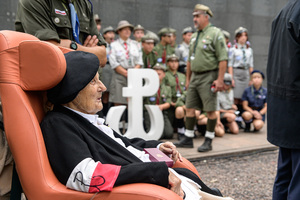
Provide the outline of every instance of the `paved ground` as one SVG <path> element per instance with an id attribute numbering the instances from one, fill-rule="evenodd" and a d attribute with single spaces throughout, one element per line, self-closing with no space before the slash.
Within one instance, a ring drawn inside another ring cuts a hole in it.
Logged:
<path id="1" fill-rule="evenodd" d="M 216 137 L 213 141 L 213 150 L 208 152 L 202 153 L 197 152 L 197 148 L 203 143 L 205 137 L 200 136 L 194 139 L 194 148 L 178 148 L 179 152 L 186 158 L 190 160 L 196 160 L 203 159 L 209 157 L 219 157 L 247 153 L 254 151 L 261 150 L 265 150 L 276 149 L 276 147 L 272 145 L 267 141 L 266 126 L 260 131 L 255 133 L 246 133 L 241 130 L 239 134 L 235 135 L 226 133 L 223 137 Z M 172 142 L 176 142 L 175 138 Z"/>

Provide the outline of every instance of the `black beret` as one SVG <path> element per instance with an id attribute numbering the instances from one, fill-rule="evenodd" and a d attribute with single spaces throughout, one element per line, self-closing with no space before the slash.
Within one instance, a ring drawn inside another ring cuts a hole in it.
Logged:
<path id="1" fill-rule="evenodd" d="M 265 78 L 264 73 L 258 70 L 253 70 L 251 73 L 251 75 L 255 73 L 260 73 L 263 79 Z"/>
<path id="2" fill-rule="evenodd" d="M 64 77 L 58 85 L 51 89 L 47 91 L 48 100 L 54 104 L 64 104 L 70 102 L 75 99 L 79 92 L 93 79 L 97 72 L 99 67 L 99 61 L 97 56 L 91 53 L 84 52 L 80 51 L 71 51 L 73 52 L 66 53 L 65 56 L 67 66 L 66 69 L 66 73 Z"/>

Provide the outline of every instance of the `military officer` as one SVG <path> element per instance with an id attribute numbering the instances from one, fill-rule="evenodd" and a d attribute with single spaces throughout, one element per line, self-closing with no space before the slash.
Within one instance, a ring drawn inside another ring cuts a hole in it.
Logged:
<path id="1" fill-rule="evenodd" d="M 183 40 L 181 44 L 177 46 L 175 50 L 175 54 L 178 56 L 179 60 L 179 66 L 178 71 L 184 73 L 185 73 L 186 69 L 186 65 L 188 60 L 189 52 L 189 45 L 191 37 L 194 31 L 193 31 L 192 27 L 185 27 L 182 32 L 182 36 Z"/>
<path id="2" fill-rule="evenodd" d="M 179 58 L 174 54 L 173 54 L 167 57 L 167 63 L 168 69 L 166 73 L 165 80 L 165 84 L 170 86 L 171 87 L 172 97 L 171 106 L 168 110 L 169 117 L 172 124 L 174 128 L 177 128 L 177 131 L 179 135 L 179 137 L 183 135 L 185 131 L 184 125 L 185 109 L 185 105 L 184 107 L 185 102 L 186 94 L 185 84 L 186 78 L 184 74 L 178 72 L 179 62 Z"/>
<path id="3" fill-rule="evenodd" d="M 98 58 L 100 62 L 100 66 L 104 67 L 107 61 L 105 48 L 106 42 L 100 34 L 94 20 L 92 6 L 91 2 L 87 0 L 78 1 L 70 0 L 54 0 L 44 1 L 24 0 L 20 0 L 18 4 L 18 8 L 16 17 L 15 26 L 16 31 L 28 33 L 35 36 L 41 40 L 50 42 L 55 45 L 73 49 L 74 50 L 84 51 L 94 53 Z M 77 25 L 73 27 L 72 26 L 71 14 L 76 20 L 76 14 L 79 21 L 72 22 Z"/>
<path id="4" fill-rule="evenodd" d="M 155 43 L 157 42 L 153 33 L 147 33 L 146 35 L 142 37 L 141 42 L 142 40 L 142 49 L 144 68 L 153 68 L 153 66 L 157 63 L 157 59 L 158 55 L 156 51 L 153 50 L 154 46 Z"/>
<path id="5" fill-rule="evenodd" d="M 184 147 L 191 148 L 193 147 L 194 127 L 196 121 L 195 114 L 195 109 L 199 108 L 201 110 L 206 112 L 208 119 L 204 142 L 198 149 L 199 152 L 204 152 L 212 150 L 212 141 L 215 136 L 214 130 L 216 125 L 217 119 L 216 111 L 217 109 L 217 91 L 223 91 L 224 81 L 223 83 L 224 76 L 227 66 L 227 61 L 228 57 L 225 45 L 225 40 L 223 34 L 220 29 L 212 25 L 209 21 L 213 14 L 209 7 L 201 4 L 197 4 L 194 9 L 193 16 L 194 25 L 197 30 L 198 31 L 192 35 L 190 46 L 190 51 L 186 69 L 186 87 L 188 88 L 186 102 L 186 121 L 185 125 L 186 127 L 185 136 L 177 143 L 177 147 Z M 212 92 L 211 88 L 215 89 Z"/>
<path id="6" fill-rule="evenodd" d="M 166 69 L 164 65 L 157 63 L 153 68 L 157 73 L 159 77 L 160 82 L 160 86 L 156 94 L 152 96 L 148 97 L 144 97 L 144 105 L 147 104 L 154 105 L 158 105 L 163 114 L 164 122 L 164 127 L 163 134 L 162 138 L 166 139 L 170 139 L 173 138 L 173 128 L 171 123 L 169 119 L 167 110 L 170 108 L 171 104 L 171 91 L 170 87 L 165 84 L 164 81 L 165 73 Z M 150 129 L 150 119 L 149 115 L 144 108 L 144 114 L 145 126 L 147 133 Z"/>
<path id="7" fill-rule="evenodd" d="M 111 102 L 112 102 L 116 105 L 127 105 L 127 99 L 122 96 L 122 88 L 127 86 L 127 70 L 131 68 L 141 68 L 143 65 L 142 57 L 140 53 L 138 48 L 137 43 L 129 38 L 133 29 L 133 25 L 131 25 L 127 20 L 121 20 L 118 24 L 116 31 L 119 36 L 119 38 L 111 44 L 111 51 L 110 55 L 109 60 L 111 66 L 114 70 L 110 90 L 110 94 L 109 98 Z"/>
<path id="8" fill-rule="evenodd" d="M 157 62 L 160 63 L 166 64 L 166 60 L 168 55 L 174 54 L 175 52 L 174 48 L 170 47 L 172 34 L 170 28 L 162 28 L 158 33 L 159 39 L 160 37 L 160 41 L 154 48 L 154 52 L 155 50 L 158 54 L 158 58 Z"/>

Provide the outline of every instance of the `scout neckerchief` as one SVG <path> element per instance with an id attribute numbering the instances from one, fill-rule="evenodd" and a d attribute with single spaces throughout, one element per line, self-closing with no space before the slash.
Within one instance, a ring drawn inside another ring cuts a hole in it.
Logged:
<path id="1" fill-rule="evenodd" d="M 129 50 L 128 45 L 125 41 L 124 43 L 124 47 L 127 61 L 129 58 Z"/>
<path id="2" fill-rule="evenodd" d="M 166 62 L 166 46 L 164 46 L 164 48 L 162 56 L 162 63 L 165 64 Z"/>
<path id="3" fill-rule="evenodd" d="M 199 36 L 202 31 L 203 30 L 198 30 L 196 40 L 194 44 L 193 52 L 192 53 L 191 60 L 194 60 L 195 59 L 195 55 L 196 47 L 198 42 Z"/>
<path id="4" fill-rule="evenodd" d="M 79 40 L 79 34 L 80 26 L 78 17 L 75 9 L 73 4 L 71 0 L 67 0 L 69 1 L 69 5 L 71 18 L 72 30 L 74 31 L 72 31 L 74 39 L 75 39 L 76 43 L 81 44 Z"/>

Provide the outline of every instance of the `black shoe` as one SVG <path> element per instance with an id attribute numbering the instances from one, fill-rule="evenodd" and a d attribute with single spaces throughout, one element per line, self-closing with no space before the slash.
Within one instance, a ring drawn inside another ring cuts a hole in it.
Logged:
<path id="1" fill-rule="evenodd" d="M 239 129 L 245 129 L 245 127 L 241 121 L 236 121 L 236 122 L 238 125 Z"/>
<path id="2" fill-rule="evenodd" d="M 188 137 L 184 135 L 182 137 L 181 135 L 181 140 L 178 142 L 173 144 L 177 147 L 188 148 L 193 148 L 193 138 Z"/>
<path id="3" fill-rule="evenodd" d="M 250 131 L 251 125 L 250 123 L 249 123 L 245 123 L 246 125 L 244 131 L 245 132 L 252 132 Z"/>
<path id="4" fill-rule="evenodd" d="M 218 196 L 223 197 L 223 196 L 219 189 L 215 188 L 211 188 L 211 190 L 212 190 L 214 195 Z"/>
<path id="5" fill-rule="evenodd" d="M 179 142 L 184 136 L 184 134 L 177 133 L 177 138 Z"/>
<path id="6" fill-rule="evenodd" d="M 206 152 L 212 150 L 212 139 L 205 137 L 205 140 L 203 144 L 199 147 L 198 148 L 198 152 Z"/>

